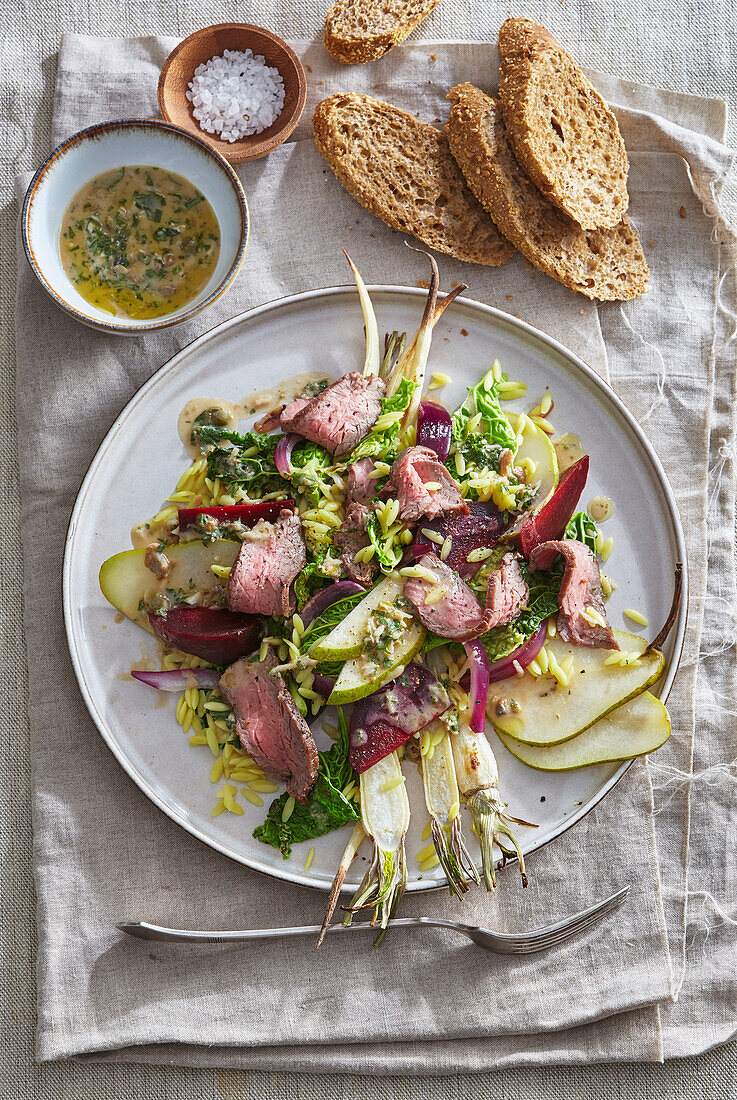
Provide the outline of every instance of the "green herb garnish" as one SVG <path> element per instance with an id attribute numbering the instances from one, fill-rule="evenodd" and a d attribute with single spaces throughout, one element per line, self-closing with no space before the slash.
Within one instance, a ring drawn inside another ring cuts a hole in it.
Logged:
<path id="1" fill-rule="evenodd" d="M 596 555 L 597 549 L 597 542 L 599 533 L 597 523 L 584 511 L 579 511 L 571 519 L 565 529 L 564 537 L 582 542 Z"/>
<path id="2" fill-rule="evenodd" d="M 150 220 L 156 222 L 160 222 L 162 217 L 162 211 L 166 201 L 164 196 L 152 190 L 147 192 L 134 192 L 134 202 L 137 208 L 145 212 Z"/>

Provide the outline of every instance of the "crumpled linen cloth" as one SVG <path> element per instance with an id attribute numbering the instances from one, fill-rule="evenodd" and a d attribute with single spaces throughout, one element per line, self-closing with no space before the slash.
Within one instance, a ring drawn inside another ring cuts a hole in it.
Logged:
<path id="1" fill-rule="evenodd" d="M 117 934 L 114 922 L 132 914 L 213 926 L 318 921 L 325 898 L 250 873 L 196 842 L 156 810 L 118 767 L 85 711 L 66 650 L 59 591 L 65 528 L 82 476 L 112 421 L 143 381 L 176 350 L 219 321 L 265 301 L 299 290 L 347 282 L 339 247 L 348 244 L 367 282 L 414 283 L 417 264 L 396 235 L 350 200 L 318 155 L 309 132 L 314 103 L 339 88 L 371 92 L 432 121 L 447 118 L 446 88 L 466 79 L 493 90 L 498 78 L 496 51 L 477 44 L 420 44 L 395 50 L 377 66 L 346 68 L 333 63 L 320 44 L 296 44 L 309 72 L 308 105 L 292 142 L 241 171 L 253 218 L 250 251 L 234 287 L 202 317 L 164 333 L 142 338 L 113 338 L 83 328 L 59 311 L 41 290 L 19 254 L 18 393 L 26 626 L 30 664 L 35 866 L 39 906 L 39 1059 L 83 1057 L 251 1068 L 390 1073 L 450 1073 L 512 1064 L 660 1058 L 703 1050 L 735 1032 L 734 856 L 724 840 L 734 833 L 734 657 L 733 305 L 734 261 L 717 198 L 733 158 L 723 145 L 724 105 L 594 75 L 594 82 L 617 107 L 631 159 L 632 215 L 651 263 L 651 291 L 637 302 L 597 307 L 529 268 L 518 255 L 497 271 L 439 257 L 444 286 L 462 278 L 479 300 L 510 309 L 571 347 L 612 383 L 651 436 L 675 490 L 687 538 L 692 593 L 685 656 L 669 702 L 674 734 L 649 765 L 638 761 L 609 796 L 576 827 L 530 859 L 532 886 L 523 894 L 507 874 L 493 897 L 477 893 L 464 906 L 464 919 L 503 928 L 530 927 L 581 907 L 629 880 L 632 898 L 614 919 L 556 953 L 524 961 L 489 957 L 428 929 L 411 940 L 390 936 L 379 953 L 356 941 L 331 942 L 321 956 L 290 943 L 248 949 L 144 947 Z M 154 113 L 157 71 L 175 41 L 162 38 L 99 40 L 70 36 L 63 40 L 55 97 L 54 143 L 93 120 Z M 458 915 L 457 902 L 435 895 L 405 899 L 404 912 Z"/>

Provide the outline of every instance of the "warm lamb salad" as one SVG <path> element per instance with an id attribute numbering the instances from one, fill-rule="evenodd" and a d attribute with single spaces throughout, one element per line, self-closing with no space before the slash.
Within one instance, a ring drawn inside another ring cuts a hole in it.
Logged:
<path id="1" fill-rule="evenodd" d="M 293 845 L 347 825 L 353 828 L 330 895 L 328 924 L 347 870 L 364 840 L 374 856 L 347 913 L 367 907 L 383 931 L 401 898 L 407 876 L 404 841 L 411 816 L 403 769 L 419 767 L 429 821 L 419 871 L 441 864 L 451 891 L 460 897 L 475 883 L 495 884 L 495 860 L 515 859 L 527 885 L 518 829 L 535 826 L 513 817 L 500 792 L 493 743 L 502 744 L 528 766 L 554 771 L 641 755 L 662 746 L 670 731 L 666 710 L 646 689 L 663 674 L 662 631 L 653 644 L 610 627 L 605 607 L 614 582 L 599 569 L 611 549 L 591 513 L 605 520 L 614 506 L 604 498 L 578 511 L 590 463 L 576 436 L 553 437 L 550 392 L 529 413 L 511 412 L 507 402 L 524 399 L 526 388 L 494 363 L 454 412 L 422 396 L 434 324 L 465 286 L 438 298 L 438 269 L 431 257 L 432 278 L 421 326 L 411 340 L 394 331 L 380 344 L 377 321 L 366 287 L 351 261 L 364 317 L 366 348 L 363 369 L 315 382 L 241 433 L 222 407 L 205 408 L 191 424 L 196 457 L 162 511 L 140 528 L 148 545 L 109 558 L 99 574 L 103 593 L 120 611 L 161 640 L 162 668 L 132 675 L 159 690 L 180 693 L 176 716 L 194 744 L 208 745 L 214 757 L 210 779 L 222 784 L 214 812 L 244 813 L 238 794 L 257 805 L 284 783 L 254 835 L 290 857 Z M 462 830 L 464 805 L 480 851 L 480 876 Z M 318 752 L 311 727 L 318 717 L 335 744 Z M 429 389 L 441 389 L 446 377 L 433 374 Z"/>

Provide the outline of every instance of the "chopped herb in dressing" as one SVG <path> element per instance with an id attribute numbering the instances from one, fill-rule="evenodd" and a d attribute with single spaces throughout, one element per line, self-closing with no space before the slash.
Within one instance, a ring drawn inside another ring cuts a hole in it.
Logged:
<path id="1" fill-rule="evenodd" d="M 60 254 L 65 271 L 82 297 L 95 306 L 117 316 L 143 319 L 164 316 L 193 300 L 211 278 L 220 252 L 219 227 L 212 207 L 203 194 L 183 178 L 153 167 L 127 166 L 114 169 L 90 180 L 75 196 L 64 215 L 60 237 Z"/>

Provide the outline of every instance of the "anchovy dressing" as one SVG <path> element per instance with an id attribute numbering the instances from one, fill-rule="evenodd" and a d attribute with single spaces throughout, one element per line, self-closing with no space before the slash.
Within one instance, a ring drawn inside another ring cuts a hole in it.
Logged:
<path id="1" fill-rule="evenodd" d="M 603 523 L 613 515 L 615 508 L 614 502 L 609 498 L 605 496 L 596 496 L 589 501 L 587 509 L 589 515 L 596 523 Z"/>
<path id="2" fill-rule="evenodd" d="M 143 319 L 166 316 L 194 299 L 207 283 L 216 267 L 220 249 L 219 225 L 213 210 L 205 196 L 183 177 L 152 166 L 124 166 L 104 173 L 87 182 L 75 195 L 64 214 L 60 236 L 60 251 L 63 268 L 80 295 L 93 305 L 116 316 Z"/>

